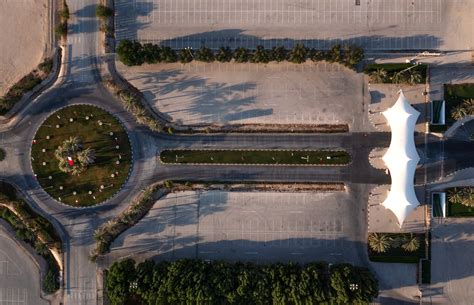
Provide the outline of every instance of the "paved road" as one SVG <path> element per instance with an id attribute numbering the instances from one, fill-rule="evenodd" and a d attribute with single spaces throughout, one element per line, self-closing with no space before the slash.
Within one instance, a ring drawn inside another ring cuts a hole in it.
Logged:
<path id="1" fill-rule="evenodd" d="M 388 146 L 389 135 L 384 133 L 329 135 L 219 135 L 175 136 L 155 134 L 135 125 L 133 118 L 119 104 L 100 84 L 100 75 L 97 63 L 101 60 L 98 48 L 98 24 L 95 18 L 95 0 L 82 0 L 69 2 L 71 16 L 68 39 L 65 75 L 57 83 L 20 112 L 11 124 L 0 127 L 0 146 L 6 150 L 7 154 L 6 160 L 0 163 L 0 179 L 13 183 L 22 191 L 31 205 L 41 211 L 59 227 L 64 238 L 65 256 L 65 304 L 97 304 L 96 265 L 88 261 L 87 254 L 93 244 L 92 233 L 95 228 L 124 209 L 137 192 L 153 181 L 164 179 L 184 178 L 189 179 L 220 180 L 311 181 L 342 181 L 360 185 L 370 184 L 389 183 L 389 177 L 382 171 L 374 169 L 368 164 L 368 153 L 373 147 Z M 44 119 L 53 111 L 72 103 L 90 103 L 104 108 L 120 118 L 129 131 L 134 151 L 135 161 L 131 177 L 120 194 L 100 207 L 85 209 L 75 209 L 56 203 L 40 188 L 32 173 L 29 159 L 30 146 L 36 130 Z M 263 148 L 308 148 L 335 147 L 347 149 L 351 153 L 353 161 L 348 167 L 249 167 L 227 166 L 223 167 L 203 166 L 163 166 L 157 160 L 157 154 L 162 149 L 171 147 L 216 147 Z M 459 149 L 472 149 L 472 145 L 463 142 L 447 141 L 445 145 L 445 155 L 450 159 L 467 158 L 460 166 L 472 166 L 472 156 L 468 157 L 468 153 L 459 153 Z M 438 151 L 437 144 L 432 144 L 434 151 Z M 432 171 L 439 170 L 439 166 L 434 165 Z"/>

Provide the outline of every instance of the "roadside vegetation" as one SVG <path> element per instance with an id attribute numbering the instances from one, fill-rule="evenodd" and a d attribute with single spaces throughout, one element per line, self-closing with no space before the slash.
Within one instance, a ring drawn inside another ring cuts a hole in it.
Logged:
<path id="1" fill-rule="evenodd" d="M 69 7 L 68 6 L 66 0 L 62 0 L 62 9 L 57 13 L 60 17 L 60 22 L 55 27 L 55 32 L 57 36 L 64 38 L 67 36 L 68 26 L 68 21 L 70 17 Z"/>
<path id="2" fill-rule="evenodd" d="M 134 117 L 137 124 L 147 126 L 150 130 L 158 132 L 163 131 L 164 125 L 154 118 L 150 112 L 144 105 L 141 100 L 141 98 L 138 94 L 127 88 L 122 88 L 116 83 L 111 79 L 104 80 L 104 85 L 112 91 L 118 98 L 122 103 L 125 109 L 131 113 Z"/>
<path id="3" fill-rule="evenodd" d="M 415 65 L 410 63 L 387 63 L 385 64 L 371 64 L 367 65 L 365 69 L 365 73 L 369 75 L 370 81 L 373 83 L 383 83 L 406 84 L 408 85 L 423 84 L 426 82 L 427 69 L 427 65 L 423 64 L 419 64 Z"/>
<path id="4" fill-rule="evenodd" d="M 301 165 L 344 165 L 350 163 L 350 156 L 346 151 L 317 150 L 319 151 L 299 150 L 292 151 L 288 150 L 230 150 L 165 150 L 160 153 L 160 158 L 161 162 L 166 163 L 193 164 L 244 164 L 267 165 L 284 165 L 288 164 Z"/>
<path id="5" fill-rule="evenodd" d="M 37 68 L 25 76 L 12 86 L 3 97 L 0 97 L 0 115 L 3 115 L 13 108 L 16 103 L 20 101 L 24 94 L 32 90 L 45 79 L 46 79 L 51 72 L 53 64 L 53 60 L 51 58 L 47 58 L 37 66 Z"/>
<path id="6" fill-rule="evenodd" d="M 403 233 L 370 233 L 368 237 L 369 259 L 376 262 L 409 263 L 418 263 L 420 258 L 425 258 L 425 234 Z"/>
<path id="7" fill-rule="evenodd" d="M 167 194 L 172 186 L 172 182 L 165 182 L 165 185 L 159 184 L 147 187 L 131 205 L 123 212 L 97 229 L 94 233 L 94 238 L 96 242 L 96 247 L 90 252 L 90 259 L 95 261 L 99 255 L 103 255 L 109 252 L 111 243 L 123 232 L 134 225 L 144 217 L 155 203 L 157 199 Z"/>
<path id="8" fill-rule="evenodd" d="M 0 183 L 0 217 L 8 223 L 15 232 L 17 237 L 30 245 L 36 252 L 36 253 L 44 258 L 47 264 L 47 271 L 43 278 L 43 290 L 47 293 L 52 293 L 59 289 L 59 278 L 60 269 L 58 263 L 54 257 L 59 258 L 62 248 L 61 240 L 57 234 L 52 224 L 45 218 L 33 211 L 26 202 L 17 197 L 16 191 L 11 185 L 4 183 Z"/>
<path id="9" fill-rule="evenodd" d="M 301 265 L 293 263 L 281 263 L 262 265 L 241 262 L 233 263 L 218 261 L 207 262 L 202 260 L 183 259 L 171 262 L 163 261 L 156 263 L 152 261 L 145 261 L 137 265 L 133 259 L 127 259 L 113 264 L 108 271 L 105 284 L 109 300 L 112 305 L 133 304 L 141 305 L 168 304 L 368 304 L 378 296 L 378 283 L 375 277 L 368 269 L 347 264 L 338 264 L 330 265 L 324 262 L 318 262 Z"/>
<path id="10" fill-rule="evenodd" d="M 114 196 L 120 189 L 127 179 L 132 165 L 132 159 L 131 146 L 126 132 L 120 122 L 109 113 L 97 107 L 89 105 L 73 105 L 59 110 L 47 118 L 37 131 L 31 148 L 32 167 L 38 182 L 51 197 L 63 203 L 74 206 L 88 206 L 100 203 Z"/>
<path id="11" fill-rule="evenodd" d="M 100 20 L 100 30 L 106 34 L 106 37 L 110 37 L 109 38 L 113 37 L 114 29 L 113 23 L 113 19 L 114 11 L 110 8 L 102 4 L 99 4 L 96 8 L 96 15 Z"/>
<path id="12" fill-rule="evenodd" d="M 244 63 L 248 62 L 257 63 L 262 63 L 288 61 L 294 63 L 302 63 L 311 60 L 315 62 L 324 60 L 330 62 L 334 62 L 339 63 L 354 70 L 357 65 L 364 57 L 364 52 L 362 48 L 354 45 L 334 45 L 330 50 L 322 50 L 310 49 L 301 44 L 295 45 L 292 49 L 288 50 L 281 46 L 275 47 L 271 49 L 265 49 L 262 45 L 257 46 L 255 50 L 241 47 L 232 50 L 228 47 L 222 47 L 218 50 L 214 51 L 204 46 L 196 50 L 189 48 L 182 49 L 177 51 L 166 46 L 161 46 L 149 43 L 142 44 L 137 41 L 121 40 L 117 48 L 117 52 L 119 60 L 126 65 L 131 66 L 144 64 L 167 63 L 177 62 L 188 63 L 194 60 L 205 62 L 214 62 L 212 61 L 227 62 L 233 60 L 238 63 Z"/>
<path id="13" fill-rule="evenodd" d="M 474 216 L 474 187 L 455 187 L 447 190 L 447 199 L 448 203 L 447 208 L 447 216 L 452 217 L 470 217 Z"/>
<path id="14" fill-rule="evenodd" d="M 4 149 L 2 148 L 0 148 L 0 161 L 3 161 L 5 159 L 6 155 L 6 153 Z"/>

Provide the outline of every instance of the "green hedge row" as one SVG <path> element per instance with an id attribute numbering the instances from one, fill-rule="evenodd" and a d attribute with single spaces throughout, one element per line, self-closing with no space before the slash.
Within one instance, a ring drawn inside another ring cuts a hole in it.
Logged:
<path id="1" fill-rule="evenodd" d="M 128 259 L 113 264 L 107 273 L 106 282 L 107 293 L 111 304 L 154 304 L 214 304 L 218 305 L 231 304 L 279 304 L 283 305 L 300 304 L 367 304 L 378 296 L 378 284 L 376 279 L 368 269 L 345 264 L 330 265 L 324 262 L 311 263 L 303 266 L 293 263 L 286 264 L 280 263 L 265 265 L 259 265 L 251 263 L 232 263 L 221 261 L 208 262 L 200 260 L 184 259 L 172 262 L 160 262 L 146 261 L 136 265 L 132 259 Z"/>
<path id="2" fill-rule="evenodd" d="M 188 63 L 194 60 L 205 62 L 214 62 L 212 61 L 227 62 L 233 60 L 238 63 L 244 63 L 248 62 L 257 63 L 267 63 L 271 61 L 288 61 L 294 63 L 304 63 L 308 58 L 316 62 L 324 60 L 331 62 L 338 62 L 350 68 L 354 68 L 364 58 L 364 52 L 362 48 L 354 45 L 335 45 L 328 51 L 312 49 L 307 48 L 302 44 L 297 44 L 290 51 L 282 46 L 278 46 L 271 49 L 265 49 L 262 45 L 257 46 L 255 50 L 240 47 L 233 50 L 228 47 L 221 47 L 216 52 L 204 46 L 197 50 L 186 48 L 177 51 L 167 46 L 161 46 L 150 43 L 141 44 L 139 41 L 121 40 L 117 48 L 117 52 L 119 60 L 126 65 L 130 66 L 139 65 L 146 63 L 151 64 L 163 62 L 166 63 L 173 63 L 175 62 Z"/>

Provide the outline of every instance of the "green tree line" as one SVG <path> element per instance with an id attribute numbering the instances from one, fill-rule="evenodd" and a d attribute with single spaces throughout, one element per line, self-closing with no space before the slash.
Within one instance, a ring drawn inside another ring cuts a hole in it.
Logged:
<path id="1" fill-rule="evenodd" d="M 347 264 L 330 265 L 324 262 L 319 262 L 302 265 L 291 263 L 286 264 L 280 263 L 261 265 L 240 262 L 234 263 L 219 261 L 208 262 L 201 260 L 184 259 L 171 262 L 164 261 L 160 262 L 147 261 L 137 264 L 131 258 L 113 264 L 108 271 L 106 279 L 107 294 L 111 304 L 147 304 L 151 305 L 164 304 L 279 304 L 284 305 L 295 304 L 367 304 L 378 296 L 378 282 L 368 269 Z"/>
<path id="2" fill-rule="evenodd" d="M 328 50 L 322 50 L 310 49 L 301 44 L 296 44 L 292 49 L 288 50 L 282 46 L 278 46 L 271 49 L 266 49 L 260 45 L 254 50 L 240 47 L 232 51 L 229 47 L 221 47 L 216 52 L 204 46 L 196 50 L 189 48 L 185 48 L 177 51 L 167 46 L 162 46 L 150 43 L 141 44 L 139 41 L 121 40 L 117 48 L 117 52 L 119 60 L 126 65 L 130 66 L 139 65 L 146 63 L 151 64 L 163 62 L 166 63 L 171 63 L 175 62 L 188 63 L 194 60 L 209 62 L 217 61 L 222 62 L 230 62 L 233 58 L 235 62 L 242 63 L 248 62 L 257 63 L 267 63 L 271 61 L 288 61 L 294 63 L 302 63 L 309 59 L 313 60 L 314 62 L 324 60 L 331 62 L 337 62 L 353 69 L 364 57 L 364 52 L 362 48 L 354 45 L 344 45 L 336 44 Z"/>

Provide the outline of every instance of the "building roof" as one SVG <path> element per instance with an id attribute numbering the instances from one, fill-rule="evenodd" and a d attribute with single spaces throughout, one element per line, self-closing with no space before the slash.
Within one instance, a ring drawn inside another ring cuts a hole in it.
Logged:
<path id="1" fill-rule="evenodd" d="M 416 122 L 420 114 L 417 110 L 412 107 L 400 89 L 399 97 L 394 105 L 383 113 L 390 126 L 392 135 L 390 146 L 386 153 L 382 158 L 390 172 L 392 182 L 389 194 L 382 205 L 391 210 L 396 216 L 401 227 L 405 219 L 410 213 L 415 208 L 420 204 L 416 196 L 414 189 L 414 175 L 416 167 L 420 159 L 415 146 L 414 137 L 414 133 Z"/>

